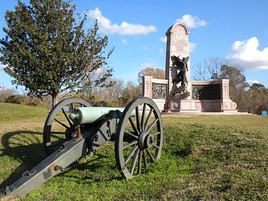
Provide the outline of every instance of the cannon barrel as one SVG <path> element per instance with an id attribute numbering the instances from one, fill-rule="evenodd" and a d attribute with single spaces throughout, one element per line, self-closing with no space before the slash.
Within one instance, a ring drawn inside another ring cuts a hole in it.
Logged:
<path id="1" fill-rule="evenodd" d="M 112 111 L 116 111 L 123 112 L 125 108 L 107 107 L 78 107 L 80 108 L 76 108 L 69 116 L 72 121 L 76 124 L 85 124 L 92 123 L 102 117 L 102 116 L 107 114 Z"/>

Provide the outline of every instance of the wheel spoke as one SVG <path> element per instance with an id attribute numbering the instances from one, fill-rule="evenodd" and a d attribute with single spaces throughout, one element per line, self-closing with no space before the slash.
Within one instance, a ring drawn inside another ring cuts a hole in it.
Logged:
<path id="1" fill-rule="evenodd" d="M 140 123 L 139 116 L 139 112 L 138 105 L 135 109 L 136 117 L 136 121 L 137 129 L 140 133 L 141 131 Z"/>
<path id="2" fill-rule="evenodd" d="M 147 169 L 147 160 L 146 155 L 144 150 L 143 152 L 143 156 L 142 154 L 144 163 L 144 168 Z"/>
<path id="3" fill-rule="evenodd" d="M 52 135 L 49 137 L 53 137 L 55 139 L 60 140 L 64 140 L 58 135 Z"/>
<path id="4" fill-rule="evenodd" d="M 158 132 L 150 135 L 155 136 L 156 136 L 161 134 L 161 132 Z"/>
<path id="5" fill-rule="evenodd" d="M 55 118 L 54 120 L 58 123 L 64 127 L 68 129 L 69 127 L 65 124 L 61 122 Z"/>
<path id="6" fill-rule="evenodd" d="M 70 111 L 71 113 L 74 109 L 74 104 L 72 102 L 70 105 L 71 111 Z"/>
<path id="7" fill-rule="evenodd" d="M 137 139 L 139 138 L 135 135 L 129 132 L 125 131 L 125 135 L 126 134 L 135 138 L 136 139 Z"/>
<path id="8" fill-rule="evenodd" d="M 146 151 L 153 162 L 154 160 L 155 162 L 155 159 L 148 149 L 146 149 Z"/>
<path id="9" fill-rule="evenodd" d="M 133 162 L 131 170 L 131 174 L 133 175 L 135 168 L 138 157 L 140 151 L 139 150 L 138 148 L 135 153 L 134 161 Z"/>
<path id="10" fill-rule="evenodd" d="M 141 120 L 141 130 L 144 131 L 144 119 L 146 111 L 146 103 L 144 103 L 143 108 Z"/>
<path id="11" fill-rule="evenodd" d="M 136 99 L 127 106 L 124 112 L 125 115 L 120 118 L 118 130 L 118 136 L 115 140 L 115 146 L 116 160 L 118 168 L 127 180 L 135 176 L 141 175 L 147 171 L 151 163 L 153 163 L 160 157 L 162 148 L 163 140 L 163 133 L 162 120 L 158 109 L 156 104 L 151 100 L 145 97 L 141 97 Z"/>
<path id="12" fill-rule="evenodd" d="M 64 109 L 62 107 L 62 111 L 70 126 L 72 126 L 72 124 Z"/>
<path id="13" fill-rule="evenodd" d="M 142 153 L 140 150 L 138 160 L 138 175 L 142 174 L 141 173 L 141 169 L 142 159 Z"/>
<path id="14" fill-rule="evenodd" d="M 153 110 L 154 109 L 150 108 L 150 111 L 148 115 L 144 126 L 144 130 L 146 130 L 151 117 L 151 115 Z"/>
<path id="15" fill-rule="evenodd" d="M 139 134 L 139 133 L 133 122 L 134 121 L 130 118 L 132 117 L 129 117 L 129 121 L 134 131 L 138 136 Z"/>
<path id="16" fill-rule="evenodd" d="M 130 143 L 123 147 L 122 149 L 125 149 L 133 145 L 139 144 L 138 143 L 138 141 L 134 141 Z"/>
<path id="17" fill-rule="evenodd" d="M 54 131 L 56 132 L 50 132 L 50 134 L 64 134 L 65 136 L 66 132 L 60 132 Z"/>
<path id="18" fill-rule="evenodd" d="M 98 131 L 104 139 L 106 142 L 108 139 L 106 135 L 105 135 L 101 129 L 98 129 Z"/>
<path id="19" fill-rule="evenodd" d="M 138 146 L 135 146 L 128 156 L 125 162 L 126 166 L 127 164 L 128 163 L 130 159 L 134 154 L 138 148 Z"/>
<path id="20" fill-rule="evenodd" d="M 159 149 L 160 149 L 160 147 L 156 145 L 152 145 L 154 148 Z"/>
<path id="21" fill-rule="evenodd" d="M 47 153 L 50 153 L 55 150 L 54 147 L 56 147 L 65 141 L 70 140 L 72 137 L 72 133 L 71 133 L 73 125 L 72 121 L 69 117 L 69 112 L 70 112 L 76 107 L 90 106 L 91 105 L 82 100 L 76 99 L 67 99 L 63 100 L 51 110 L 46 120 L 46 124 L 44 126 L 44 130 L 45 130 L 43 134 L 44 142 L 43 142 L 46 149 Z M 52 127 L 55 126 L 55 128 Z"/>
<path id="22" fill-rule="evenodd" d="M 158 118 L 154 120 L 147 130 L 148 133 L 151 129 L 152 129 L 155 124 L 159 119 Z"/>

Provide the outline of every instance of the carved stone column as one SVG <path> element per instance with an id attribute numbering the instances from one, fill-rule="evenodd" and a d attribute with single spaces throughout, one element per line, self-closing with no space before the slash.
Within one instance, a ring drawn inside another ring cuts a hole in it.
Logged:
<path id="1" fill-rule="evenodd" d="M 167 31 L 166 34 L 167 38 L 166 53 L 166 72 L 165 76 L 168 81 L 168 96 L 166 104 L 166 110 L 170 110 L 172 106 L 171 106 L 170 102 L 171 100 L 174 96 L 176 91 L 180 86 L 180 84 L 175 85 L 172 81 L 177 75 L 178 72 L 176 70 L 172 65 L 171 56 L 175 55 L 176 56 L 180 56 L 181 60 L 184 57 L 188 57 L 190 53 L 189 38 L 189 32 L 187 27 L 183 24 L 179 23 L 176 23 L 170 27 Z M 191 86 L 190 59 L 188 62 L 188 70 L 186 73 L 187 84 L 186 88 L 187 94 L 184 98 L 185 99 L 191 99 L 191 92 L 192 94 Z"/>

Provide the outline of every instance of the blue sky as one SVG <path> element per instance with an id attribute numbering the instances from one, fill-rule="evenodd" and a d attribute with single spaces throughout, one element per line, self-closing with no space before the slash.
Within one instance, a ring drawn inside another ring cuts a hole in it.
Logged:
<path id="1" fill-rule="evenodd" d="M 238 0 L 234 1 L 230 0 L 216 0 L 218 1 L 206 0 L 199 1 L 193 0 L 172 0 L 166 1 L 148 0 L 144 1 L 140 0 L 131 1 L 119 0 L 92 0 L 88 1 L 84 0 L 73 0 L 73 3 L 77 5 L 77 13 L 88 13 L 88 20 L 87 27 L 91 26 L 93 19 L 97 18 L 102 32 L 109 36 L 109 47 L 114 47 L 114 51 L 109 61 L 109 65 L 114 69 L 114 76 L 125 81 L 130 81 L 137 82 L 137 74 L 145 66 L 152 66 L 164 69 L 165 65 L 165 51 L 166 45 L 164 41 L 165 31 L 179 19 L 188 25 L 190 29 L 190 42 L 193 48 L 190 55 L 192 71 L 192 78 L 195 65 L 211 57 L 218 57 L 224 59 L 228 59 L 229 63 L 241 67 L 247 80 L 252 81 L 257 81 L 268 87 L 268 27 L 267 23 L 268 17 L 268 0 Z M 5 26 L 4 16 L 6 11 L 14 8 L 18 1 L 10 0 L 8 1 L 1 1 L 0 12 L 0 27 Z M 8 88 L 13 88 L 10 77 L 6 75 L 0 66 L 0 84 Z M 1 28 L 0 33 L 0 37 L 5 36 Z"/>

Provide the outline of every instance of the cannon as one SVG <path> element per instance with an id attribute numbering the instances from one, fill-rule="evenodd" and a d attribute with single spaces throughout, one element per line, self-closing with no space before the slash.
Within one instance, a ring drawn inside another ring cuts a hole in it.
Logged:
<path id="1" fill-rule="evenodd" d="M 93 107 L 87 102 L 81 99 L 71 98 L 63 100 L 56 105 L 49 113 L 44 124 L 43 131 L 43 142 L 44 148 L 48 156 L 29 171 L 24 172 L 21 177 L 2 191 L 0 198 L 9 197 L 24 197 L 30 192 L 39 187 L 49 179 L 63 172 L 82 157 L 86 155 L 93 155 L 101 145 L 108 141 L 114 141 L 115 147 L 115 155 L 117 167 L 124 178 L 129 179 L 135 176 L 145 173 L 148 166 L 160 158 L 163 141 L 163 125 L 159 109 L 152 99 L 143 97 L 139 97 L 128 104 L 126 108 L 100 107 Z"/>

